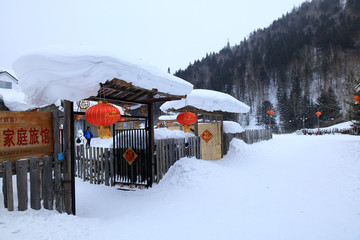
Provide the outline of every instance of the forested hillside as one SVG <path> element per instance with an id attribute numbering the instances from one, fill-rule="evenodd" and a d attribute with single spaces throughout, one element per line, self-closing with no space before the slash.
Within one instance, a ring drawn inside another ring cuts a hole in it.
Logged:
<path id="1" fill-rule="evenodd" d="M 274 111 L 273 119 L 278 123 L 271 126 L 287 131 L 293 131 L 300 128 L 317 126 L 316 111 L 321 111 L 320 121 L 323 126 L 329 125 L 345 119 L 349 112 L 349 105 L 354 93 L 354 86 L 359 82 L 360 74 L 360 0 L 315 0 L 305 2 L 299 7 L 294 9 L 274 22 L 267 28 L 254 31 L 248 38 L 233 46 L 229 43 L 217 53 L 209 53 L 201 60 L 196 60 L 185 69 L 177 71 L 175 75 L 193 83 L 196 88 L 212 89 L 228 93 L 252 107 L 251 114 L 244 119 L 249 124 L 250 119 L 256 119 L 261 124 L 266 124 L 268 120 L 266 113 L 272 107 Z"/>

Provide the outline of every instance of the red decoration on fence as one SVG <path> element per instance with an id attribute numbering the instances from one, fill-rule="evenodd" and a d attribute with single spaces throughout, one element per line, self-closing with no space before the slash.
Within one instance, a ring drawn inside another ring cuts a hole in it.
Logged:
<path id="1" fill-rule="evenodd" d="M 79 120 L 84 116 L 82 115 L 75 115 L 76 119 Z"/>
<path id="2" fill-rule="evenodd" d="M 355 96 L 353 99 L 356 103 L 357 105 L 360 101 L 360 96 Z"/>
<path id="3" fill-rule="evenodd" d="M 113 124 L 119 121 L 120 117 L 121 117 L 120 112 L 117 108 L 111 105 L 107 104 L 107 102 L 105 101 L 99 101 L 99 104 L 93 106 L 87 109 L 85 113 L 85 117 L 87 121 L 91 124 L 99 127 L 99 134 L 101 139 L 105 137 L 106 138 L 112 137 L 109 129 L 108 126 Z"/>
<path id="4" fill-rule="evenodd" d="M 321 112 L 319 111 L 317 112 L 316 113 L 316 114 L 318 118 L 321 114 Z"/>
<path id="5" fill-rule="evenodd" d="M 213 135 L 211 132 L 206 129 L 200 136 L 203 140 L 207 143 L 212 139 Z"/>
<path id="6" fill-rule="evenodd" d="M 130 146 L 129 147 L 125 152 L 123 155 L 123 156 L 130 166 L 132 164 L 137 157 L 138 156 Z"/>
<path id="7" fill-rule="evenodd" d="M 190 125 L 194 124 L 197 120 L 197 115 L 191 112 L 186 111 L 182 113 L 180 113 L 177 117 L 177 122 L 182 125 L 184 125 L 184 132 L 191 132 L 190 127 Z"/>

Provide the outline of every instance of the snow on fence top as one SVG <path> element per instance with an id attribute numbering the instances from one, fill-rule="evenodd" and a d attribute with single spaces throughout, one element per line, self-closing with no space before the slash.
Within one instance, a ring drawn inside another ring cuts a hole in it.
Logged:
<path id="1" fill-rule="evenodd" d="M 183 99 L 174 101 L 170 101 L 163 104 L 160 108 L 163 112 L 168 112 L 172 110 L 177 110 L 183 108 L 188 105 L 203 110 L 210 112 L 215 112 L 217 111 L 235 113 L 246 113 L 250 110 L 249 106 L 231 96 L 225 93 L 220 92 L 211 90 L 199 89 L 194 89 L 191 93 L 187 95 L 186 99 Z"/>
<path id="2" fill-rule="evenodd" d="M 156 68 L 126 61 L 106 54 L 95 53 L 91 50 L 62 48 L 47 48 L 22 56 L 14 62 L 13 68 L 20 83 L 21 89 L 27 96 L 27 100 L 31 103 L 40 106 L 52 104 L 58 99 L 63 99 L 71 101 L 77 101 L 92 96 L 96 96 L 99 89 L 99 83 L 104 83 L 115 78 L 128 82 L 135 86 L 150 90 L 156 89 L 160 92 L 175 95 L 185 95 L 191 92 L 193 85 L 179 78 L 167 73 L 161 71 Z"/>

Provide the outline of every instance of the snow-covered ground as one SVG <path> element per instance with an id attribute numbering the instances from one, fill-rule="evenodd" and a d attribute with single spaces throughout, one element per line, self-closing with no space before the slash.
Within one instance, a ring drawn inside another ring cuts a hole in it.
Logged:
<path id="1" fill-rule="evenodd" d="M 275 135 L 272 140 L 248 145 L 239 140 L 232 140 L 229 154 L 219 161 L 204 161 L 193 158 L 183 158 L 172 167 L 160 183 L 152 188 L 133 192 L 121 191 L 114 187 L 108 187 L 76 181 L 76 192 L 77 216 L 72 216 L 46 210 L 21 212 L 17 211 L 9 212 L 3 208 L 3 199 L 0 193 L 0 240 L 49 239 L 84 239 L 88 240 L 109 239 L 182 239 L 217 239 L 276 240 L 360 240 L 360 138 L 356 136 L 342 135 L 304 136 L 290 135 Z"/>

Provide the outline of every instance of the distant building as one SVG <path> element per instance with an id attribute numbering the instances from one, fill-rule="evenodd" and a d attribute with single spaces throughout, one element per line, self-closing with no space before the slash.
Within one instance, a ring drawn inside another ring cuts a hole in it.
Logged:
<path id="1" fill-rule="evenodd" d="M 0 88 L 7 89 L 11 89 L 18 90 L 19 86 L 18 85 L 18 80 L 12 75 L 6 71 L 4 71 L 0 70 Z"/>

